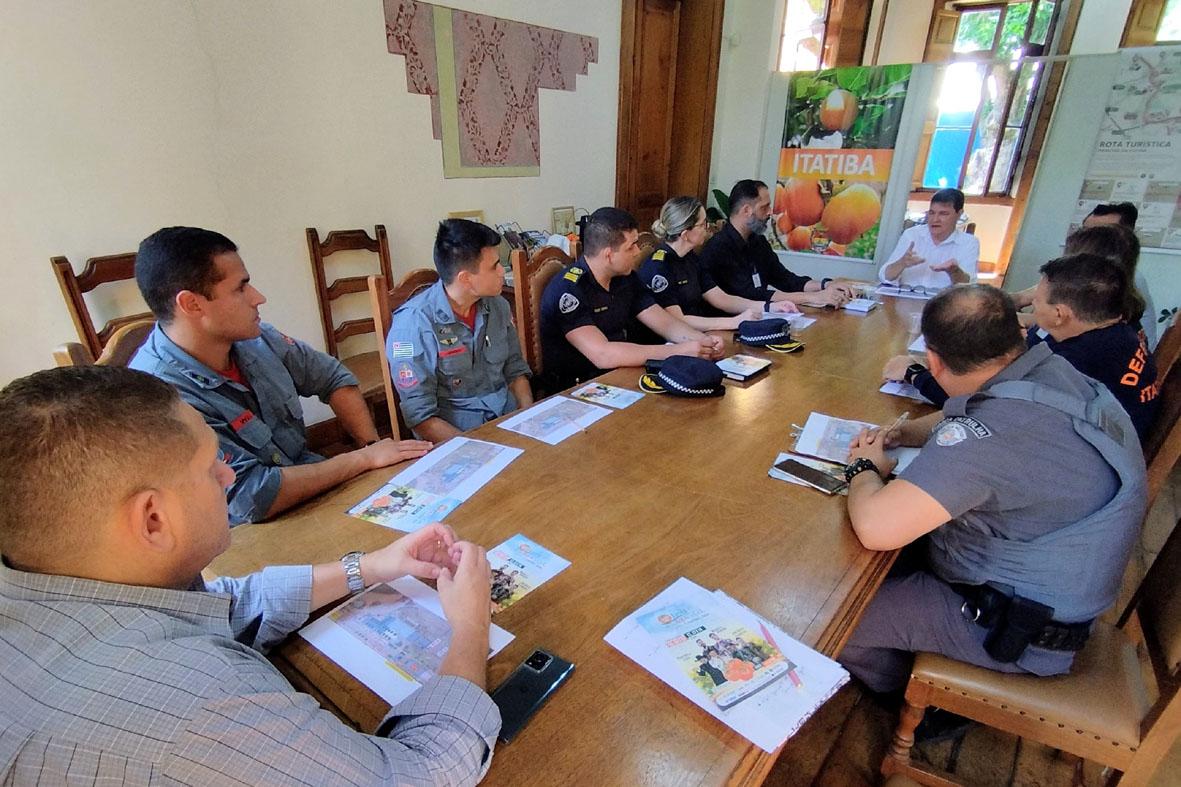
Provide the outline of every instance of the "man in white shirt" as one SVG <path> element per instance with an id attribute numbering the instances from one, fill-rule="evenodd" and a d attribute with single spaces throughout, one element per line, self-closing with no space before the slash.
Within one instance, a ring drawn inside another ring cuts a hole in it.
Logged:
<path id="1" fill-rule="evenodd" d="M 964 203 L 964 194 L 956 189 L 942 189 L 932 196 L 927 214 L 927 223 L 909 228 L 903 232 L 894 250 L 879 272 L 880 282 L 897 286 L 935 291 L 957 284 L 975 282 L 979 255 L 979 242 L 975 237 L 956 228 Z"/>

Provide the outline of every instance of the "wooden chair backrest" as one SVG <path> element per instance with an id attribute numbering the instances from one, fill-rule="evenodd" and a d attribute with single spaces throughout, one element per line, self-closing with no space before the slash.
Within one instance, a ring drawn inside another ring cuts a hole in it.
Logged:
<path id="1" fill-rule="evenodd" d="M 392 280 L 388 235 L 383 225 L 376 225 L 373 238 L 364 229 L 331 230 L 322 242 L 316 229 L 310 227 L 306 229 L 307 240 L 327 352 L 338 357 L 338 347 L 340 342 L 349 337 L 376 331 L 377 327 L 370 319 L 350 319 L 336 325 L 332 316 L 331 302 L 344 295 L 366 292 L 367 276 L 352 276 L 336 278 L 329 284 L 325 266 L 325 258 L 342 251 L 367 251 L 379 254 L 379 273 L 387 282 Z"/>
<path id="2" fill-rule="evenodd" d="M 1148 469 L 1148 502 L 1150 509 L 1158 495 L 1168 482 L 1168 477 L 1181 456 L 1181 364 L 1173 364 L 1167 375 L 1161 380 L 1159 393 L 1160 407 L 1156 420 L 1145 439 L 1143 447 Z"/>
<path id="3" fill-rule="evenodd" d="M 370 275 L 366 279 L 373 322 L 376 327 L 378 359 L 393 436 L 395 440 L 410 433 L 400 413 L 399 402 L 385 345 L 392 323 L 393 312 L 420 291 L 434 284 L 439 278 L 437 272 L 431 269 L 415 269 L 407 274 L 393 289 L 387 289 L 387 279 L 380 275 Z"/>
<path id="4" fill-rule="evenodd" d="M 72 265 L 65 256 L 51 257 L 51 264 L 81 342 L 92 358 L 98 358 L 115 332 L 129 323 L 152 316 L 146 312 L 113 318 L 101 328 L 96 328 L 83 295 L 104 284 L 134 279 L 135 252 L 88 258 L 81 273 L 75 274 Z"/>
<path id="5" fill-rule="evenodd" d="M 71 342 L 60 346 L 54 350 L 54 357 L 58 366 L 79 366 L 92 365 L 126 367 L 136 352 L 146 340 L 155 325 L 154 317 L 145 317 L 126 323 L 113 332 L 100 355 L 96 359 L 83 344 Z"/>
<path id="6" fill-rule="evenodd" d="M 540 307 L 542 294 L 553 276 L 573 263 L 578 258 L 569 256 L 559 248 L 546 246 L 536 252 L 532 258 L 528 258 L 523 250 L 514 250 L 510 255 L 514 287 L 514 313 L 520 346 L 525 359 L 536 376 L 541 376 L 543 369 L 541 342 Z M 577 244 L 573 243 L 571 249 L 577 253 Z"/>
<path id="7" fill-rule="evenodd" d="M 1157 368 L 1158 379 L 1164 379 L 1181 354 L 1181 326 L 1176 316 L 1160 335 L 1155 349 L 1153 353 Z M 1145 315 L 1145 319 L 1152 319 L 1152 315 Z"/>
<path id="8" fill-rule="evenodd" d="M 642 249 L 646 257 L 659 246 L 660 242 L 653 232 L 640 232 L 637 241 L 638 246 Z"/>

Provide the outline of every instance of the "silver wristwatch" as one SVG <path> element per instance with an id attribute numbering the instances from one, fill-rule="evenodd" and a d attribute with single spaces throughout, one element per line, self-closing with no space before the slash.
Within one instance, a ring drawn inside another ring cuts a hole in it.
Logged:
<path id="1" fill-rule="evenodd" d="M 360 561 L 364 553 L 359 551 L 353 551 L 342 556 L 340 559 L 343 565 L 346 577 L 348 588 L 350 594 L 356 594 L 362 592 L 365 588 L 364 582 L 362 577 Z"/>

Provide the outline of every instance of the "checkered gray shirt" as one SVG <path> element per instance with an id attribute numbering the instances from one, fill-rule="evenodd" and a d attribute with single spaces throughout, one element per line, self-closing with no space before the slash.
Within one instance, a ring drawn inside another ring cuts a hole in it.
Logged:
<path id="1" fill-rule="evenodd" d="M 391 711 L 390 738 L 366 735 L 353 730 L 293 688 L 262 654 L 306 621 L 311 595 L 311 567 L 273 567 L 241 579 L 224 578 L 186 590 L 139 587 L 18 571 L 0 565 L 0 784 L 249 784 L 475 784 L 487 770 L 500 724 L 499 712 L 484 690 L 459 677 L 438 677 Z"/>

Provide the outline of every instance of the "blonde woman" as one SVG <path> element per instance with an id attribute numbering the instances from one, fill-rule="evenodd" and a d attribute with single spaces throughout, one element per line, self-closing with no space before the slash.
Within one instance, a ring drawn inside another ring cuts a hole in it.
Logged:
<path id="1" fill-rule="evenodd" d="M 735 329 L 741 321 L 762 319 L 764 303 L 729 294 L 723 291 L 700 265 L 695 251 L 707 240 L 707 225 L 706 212 L 700 201 L 688 195 L 669 199 L 662 208 L 660 217 L 652 226 L 653 233 L 663 242 L 641 266 L 639 276 L 659 305 L 697 330 L 716 330 Z M 799 311 L 793 302 L 777 301 L 770 305 L 771 310 L 782 313 Z"/>

